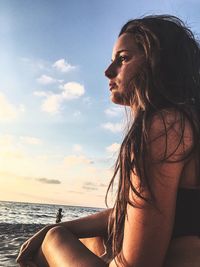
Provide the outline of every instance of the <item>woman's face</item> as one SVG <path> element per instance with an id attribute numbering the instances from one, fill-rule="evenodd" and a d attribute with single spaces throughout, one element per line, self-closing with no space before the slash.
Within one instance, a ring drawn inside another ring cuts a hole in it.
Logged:
<path id="1" fill-rule="evenodd" d="M 130 105 L 131 101 L 131 96 L 132 98 L 134 94 L 134 90 L 133 85 L 131 87 L 131 82 L 140 69 L 144 60 L 144 56 L 140 50 L 135 42 L 132 34 L 128 33 L 123 33 L 118 39 L 114 46 L 112 56 L 112 63 L 108 67 L 105 72 L 105 76 L 109 79 L 109 86 L 111 94 L 111 99 L 113 103 L 124 105 Z"/>

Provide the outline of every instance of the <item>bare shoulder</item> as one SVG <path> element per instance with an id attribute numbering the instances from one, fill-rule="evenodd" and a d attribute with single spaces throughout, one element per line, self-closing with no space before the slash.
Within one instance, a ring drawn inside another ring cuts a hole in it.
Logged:
<path id="1" fill-rule="evenodd" d="M 172 160 L 180 160 L 185 157 L 191 150 L 193 146 L 193 132 L 191 123 L 184 114 L 176 110 L 172 109 L 167 109 L 153 115 L 148 122 L 147 138 L 148 142 L 148 148 L 151 153 L 149 154 L 155 159 L 160 159 L 164 158 Z"/>

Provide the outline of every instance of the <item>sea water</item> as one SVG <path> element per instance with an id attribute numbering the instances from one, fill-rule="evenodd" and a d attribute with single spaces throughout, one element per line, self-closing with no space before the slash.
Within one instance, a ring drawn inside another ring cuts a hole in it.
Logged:
<path id="1" fill-rule="evenodd" d="M 0 267 L 14 267 L 18 266 L 15 261 L 15 259 L 19 251 L 21 244 L 29 237 L 45 225 L 55 223 L 56 218 L 56 214 L 59 208 L 62 208 L 62 212 L 63 216 L 62 221 L 72 220 L 95 213 L 102 210 L 98 208 L 84 207 L 74 206 L 60 205 L 36 204 L 30 203 L 8 202 L 0 201 Z"/>

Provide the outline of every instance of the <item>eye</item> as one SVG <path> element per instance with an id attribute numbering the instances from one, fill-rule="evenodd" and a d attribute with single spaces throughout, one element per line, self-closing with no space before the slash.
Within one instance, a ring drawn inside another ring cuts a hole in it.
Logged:
<path id="1" fill-rule="evenodd" d="M 127 62 L 129 58 L 127 57 L 129 56 L 123 55 L 122 55 L 118 57 L 116 61 L 117 61 L 118 64 L 122 64 L 123 62 Z"/>

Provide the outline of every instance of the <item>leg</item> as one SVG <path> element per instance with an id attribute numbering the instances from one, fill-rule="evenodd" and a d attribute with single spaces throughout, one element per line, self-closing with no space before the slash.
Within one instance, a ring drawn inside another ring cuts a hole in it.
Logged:
<path id="1" fill-rule="evenodd" d="M 51 229 L 47 234 L 43 242 L 41 249 L 38 256 L 35 261 L 38 267 L 47 267 L 45 266 L 54 267 L 71 267 L 75 266 L 86 267 L 106 267 L 107 265 L 106 263 L 94 254 L 85 246 L 71 233 L 62 227 L 58 226 Z"/>
<path id="2" fill-rule="evenodd" d="M 85 238 L 79 239 L 84 245 L 85 246 L 96 255 L 99 257 L 103 255 L 105 252 L 105 248 L 103 242 L 103 238 L 99 237 L 93 237 L 91 238 Z M 47 262 L 43 253 L 42 249 L 40 249 L 34 261 L 37 265 L 39 267 L 49 267 L 48 263 Z"/>

